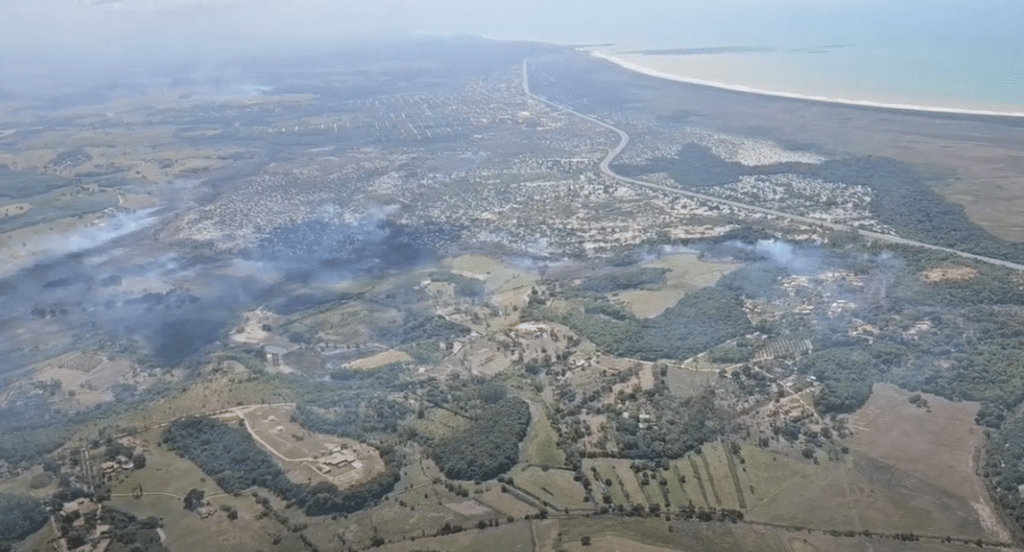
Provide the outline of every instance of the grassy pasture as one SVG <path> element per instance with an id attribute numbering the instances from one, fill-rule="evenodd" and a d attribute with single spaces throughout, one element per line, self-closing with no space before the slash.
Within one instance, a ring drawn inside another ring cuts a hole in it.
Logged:
<path id="1" fill-rule="evenodd" d="M 909 532 L 998 541 L 1006 541 L 1007 534 L 990 506 L 981 483 L 973 472 L 973 444 L 978 442 L 980 431 L 972 422 L 976 406 L 968 403 L 953 403 L 929 396 L 932 413 L 905 400 L 910 394 L 891 386 L 878 385 L 867 404 L 851 416 L 849 424 L 855 436 L 848 441 L 851 451 L 838 462 L 830 462 L 819 453 L 820 465 L 815 465 L 792 451 L 772 452 L 749 446 L 742 446 L 741 455 L 746 459 L 738 474 L 744 491 L 754 488 L 747 496 L 749 520 L 830 529 L 882 532 Z"/>
<path id="2" fill-rule="evenodd" d="M 670 469 L 663 473 L 668 482 L 667 489 L 671 506 L 675 507 L 687 505 L 692 499 L 688 493 L 684 490 L 684 486 L 680 483 L 677 471 L 674 466 L 670 466 Z"/>
<path id="3" fill-rule="evenodd" d="M 350 365 L 351 369 L 364 370 L 370 370 L 398 362 L 405 362 L 413 360 L 406 352 L 390 350 L 376 354 L 372 356 L 354 361 Z"/>
<path id="4" fill-rule="evenodd" d="M 555 509 L 586 510 L 592 509 L 592 503 L 583 502 L 586 494 L 581 484 L 573 480 L 573 472 L 567 470 L 557 469 L 544 470 L 536 467 L 515 468 L 511 473 L 516 486 L 552 505 Z"/>
<path id="5" fill-rule="evenodd" d="M 0 217 L 0 232 L 4 232 L 33 227 L 38 234 L 43 234 L 51 228 L 57 229 L 53 222 L 99 212 L 118 205 L 118 191 L 110 189 L 105 189 L 95 192 L 84 192 L 74 187 L 65 187 L 46 193 L 25 198 L 21 205 L 28 205 L 32 208 L 11 211 L 10 216 Z"/>
<path id="6" fill-rule="evenodd" d="M 532 418 L 528 433 L 523 443 L 521 453 L 521 460 L 526 463 L 542 466 L 557 467 L 563 467 L 565 462 L 565 455 L 557 445 L 557 435 L 554 430 L 543 406 L 534 403 L 530 406 Z"/>
<path id="7" fill-rule="evenodd" d="M 728 467 L 728 460 L 723 446 L 720 440 L 712 443 L 705 444 L 702 448 L 702 453 L 707 462 L 705 466 L 710 468 L 709 477 L 714 483 L 715 488 L 721 501 L 721 507 L 733 509 L 739 509 L 739 498 Z"/>
<path id="8" fill-rule="evenodd" d="M 439 439 L 463 430 L 469 425 L 470 421 L 463 417 L 441 408 L 430 408 L 425 411 L 424 418 L 410 421 L 410 424 L 416 431 L 425 435 L 432 439 Z"/>
<path id="9" fill-rule="evenodd" d="M 480 530 L 474 528 L 457 534 L 440 537 L 419 538 L 414 541 L 404 541 L 391 544 L 386 544 L 378 549 L 382 552 L 409 552 L 420 550 L 470 551 L 479 550 L 487 550 L 517 552 L 531 552 L 533 548 L 529 521 L 509 525 L 504 524 L 497 527 Z"/>
<path id="10" fill-rule="evenodd" d="M 607 488 L 614 504 L 629 504 L 618 482 L 615 469 L 613 464 L 614 460 L 604 460 L 585 459 L 582 466 L 585 473 L 593 479 L 594 477 L 590 467 L 597 467 L 597 479 L 598 477 L 603 485 L 605 481 L 611 480 Z M 601 485 L 594 484 L 595 494 L 600 501 L 600 493 L 596 491 L 601 489 Z"/>
<path id="11" fill-rule="evenodd" d="M 672 462 L 673 472 L 685 478 L 685 482 L 682 486 L 683 491 L 696 507 L 711 507 L 715 506 L 713 495 L 707 485 L 706 481 L 708 477 L 703 471 L 702 462 L 693 462 L 693 454 L 688 457 L 676 460 Z M 694 474 L 693 466 L 697 466 L 699 476 Z"/>
<path id="12" fill-rule="evenodd" d="M 499 485 L 492 485 L 491 488 L 483 493 L 474 495 L 474 499 L 490 508 L 501 515 L 502 520 L 510 515 L 516 519 L 522 519 L 527 515 L 535 514 L 538 510 L 515 498 L 511 494 L 501 492 Z"/>
<path id="13" fill-rule="evenodd" d="M 630 290 L 617 293 L 617 298 L 625 303 L 631 312 L 640 318 L 653 318 L 680 300 L 685 294 L 700 288 L 712 285 L 723 275 L 735 269 L 737 264 L 711 263 L 700 260 L 696 254 L 673 254 L 643 265 L 643 267 L 670 269 L 666 276 L 666 283 L 660 290 Z"/>
<path id="14" fill-rule="evenodd" d="M 668 530 L 669 524 L 663 517 L 647 518 L 625 518 L 605 516 L 598 516 L 588 519 L 559 520 L 558 539 L 556 549 L 561 548 L 573 551 L 583 551 L 598 550 L 611 552 L 622 550 L 649 552 L 656 552 L 664 550 L 678 550 L 678 537 Z M 584 536 L 591 537 L 591 545 L 583 546 L 581 542 Z"/>
<path id="15" fill-rule="evenodd" d="M 138 434 L 137 438 L 146 450 L 147 463 L 145 468 L 128 472 L 122 472 L 110 489 L 113 495 L 128 495 L 129 501 L 134 488 L 141 484 L 144 493 L 165 493 L 182 497 L 194 487 L 204 491 L 207 497 L 214 495 L 223 494 L 222 490 L 195 465 L 159 445 L 163 429 L 153 429 Z M 167 500 L 180 500 L 168 495 L 156 495 Z M 95 451 L 92 456 L 95 460 L 102 451 Z"/>
<path id="16" fill-rule="evenodd" d="M 470 277 L 483 280 L 492 293 L 502 293 L 507 291 L 528 288 L 537 280 L 538 275 L 535 271 L 522 268 L 510 267 L 497 260 L 478 255 L 465 255 L 447 260 L 443 264 L 454 272 Z"/>
<path id="17" fill-rule="evenodd" d="M 613 463 L 616 477 L 613 477 L 613 483 L 617 483 L 621 488 L 626 498 L 626 508 L 637 503 L 646 507 L 648 503 L 646 496 L 635 474 L 629 467 L 629 461 L 617 461 Z"/>

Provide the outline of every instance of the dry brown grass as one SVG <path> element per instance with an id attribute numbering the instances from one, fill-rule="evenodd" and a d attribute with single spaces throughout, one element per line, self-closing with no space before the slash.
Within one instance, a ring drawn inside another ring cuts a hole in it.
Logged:
<path id="1" fill-rule="evenodd" d="M 978 275 L 978 271 L 973 268 L 965 266 L 954 266 L 950 267 L 936 267 L 930 268 L 920 273 L 919 276 L 924 282 L 929 283 L 956 282 L 962 282 L 971 280 Z"/>
<path id="2" fill-rule="evenodd" d="M 974 472 L 973 455 L 984 436 L 973 420 L 978 407 L 977 403 L 956 403 L 926 395 L 931 410 L 916 407 L 906 399 L 910 394 L 891 385 L 877 384 L 868 403 L 851 416 L 849 424 L 855 435 L 848 442 L 851 452 L 839 462 L 831 462 L 819 451 L 820 466 L 802 458 L 795 449 L 779 450 L 775 454 L 745 446 L 746 471 L 740 473 L 741 485 L 754 486 L 755 490 L 749 497 L 753 507 L 747 516 L 754 520 L 824 529 L 884 532 L 906 532 L 998 541 L 1006 541 L 1008 536 L 992 510 L 980 478 Z"/>
<path id="3" fill-rule="evenodd" d="M 376 449 L 354 440 L 310 432 L 291 420 L 295 406 L 274 406 L 243 407 L 237 410 L 244 418 L 248 429 L 256 438 L 258 444 L 269 452 L 274 460 L 285 469 L 290 479 L 301 484 L 320 481 L 328 481 L 342 488 L 357 484 L 383 472 L 384 463 Z M 326 474 L 316 469 L 318 459 L 329 455 L 328 448 L 336 446 L 355 454 L 356 463 L 333 468 Z"/>
<path id="4" fill-rule="evenodd" d="M 376 354 L 372 356 L 354 361 L 350 365 L 351 369 L 362 370 L 369 370 L 390 364 L 400 362 L 407 362 L 413 360 L 406 352 L 390 350 Z"/>

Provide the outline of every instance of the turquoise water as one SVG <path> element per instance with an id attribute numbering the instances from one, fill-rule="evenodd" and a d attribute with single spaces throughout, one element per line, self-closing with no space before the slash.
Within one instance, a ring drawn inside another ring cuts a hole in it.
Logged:
<path id="1" fill-rule="evenodd" d="M 655 49 L 739 47 L 750 51 L 700 55 L 693 59 L 677 58 L 676 75 L 709 81 L 708 74 L 728 75 L 732 84 L 798 94 L 819 95 L 857 100 L 956 108 L 1024 112 L 1024 0 L 817 0 L 719 0 L 711 2 L 692 0 L 645 0 L 613 3 L 600 0 L 522 0 L 505 6 L 461 4 L 459 0 L 450 0 L 459 10 L 418 14 L 417 27 L 428 32 L 469 32 L 497 38 L 538 40 L 563 44 L 615 44 L 614 52 Z M 664 66 L 666 59 L 651 61 Z"/>

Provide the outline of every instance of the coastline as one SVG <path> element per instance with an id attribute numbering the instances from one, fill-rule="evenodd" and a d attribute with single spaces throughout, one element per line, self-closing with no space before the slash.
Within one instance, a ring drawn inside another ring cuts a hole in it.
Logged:
<path id="1" fill-rule="evenodd" d="M 589 54 L 607 61 L 626 69 L 649 76 L 679 82 L 722 89 L 737 92 L 848 106 L 928 113 L 993 117 L 1024 118 L 1024 111 L 1002 111 L 892 103 L 821 96 L 769 90 L 708 80 L 685 77 L 654 69 L 595 50 L 588 50 Z"/>

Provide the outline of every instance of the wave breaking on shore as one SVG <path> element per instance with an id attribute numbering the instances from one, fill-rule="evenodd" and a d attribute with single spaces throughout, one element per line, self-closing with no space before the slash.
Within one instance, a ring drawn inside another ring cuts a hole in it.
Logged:
<path id="1" fill-rule="evenodd" d="M 686 83 L 717 88 L 739 92 L 801 100 L 853 106 L 909 111 L 963 115 L 1024 118 L 1024 111 L 1003 111 L 972 109 L 882 102 L 803 94 L 762 89 L 748 86 L 687 77 L 661 71 L 619 58 L 607 53 L 591 50 L 590 54 L 632 71 L 654 77 Z"/>

